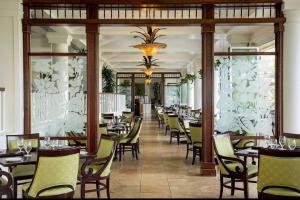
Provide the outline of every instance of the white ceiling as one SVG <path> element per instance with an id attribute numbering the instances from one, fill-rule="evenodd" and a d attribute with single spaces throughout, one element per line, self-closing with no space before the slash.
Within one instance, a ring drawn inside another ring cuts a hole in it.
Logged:
<path id="1" fill-rule="evenodd" d="M 181 71 L 187 67 L 192 61 L 201 59 L 201 26 L 170 26 L 161 28 L 167 28 L 158 33 L 166 36 L 159 38 L 157 42 L 162 42 L 167 44 L 166 48 L 159 51 L 155 56 L 158 60 L 159 67 L 156 67 L 156 71 Z M 130 46 L 143 42 L 140 40 L 132 37 L 136 34 L 132 32 L 139 30 L 137 27 L 131 26 L 102 26 L 99 28 L 100 32 L 100 39 L 99 43 L 100 49 L 100 64 L 107 63 L 116 71 L 121 72 L 128 71 L 132 72 L 137 71 L 141 71 L 145 68 L 141 66 L 137 66 L 142 60 L 143 55 L 139 50 Z M 245 46 L 250 44 L 259 46 L 274 39 L 273 28 L 274 27 L 262 25 L 260 26 L 219 26 L 216 28 L 215 41 L 215 51 L 222 51 L 226 50 L 229 44 L 237 46 Z M 69 34 L 72 38 L 72 44 L 81 48 L 86 45 L 86 39 L 84 27 L 78 27 L 70 26 L 68 27 L 60 26 L 52 27 L 48 28 L 32 27 L 33 34 L 32 35 L 33 40 L 40 38 L 47 40 L 46 33 L 50 31 Z M 224 40 L 230 43 L 224 44 Z M 147 27 L 141 27 L 145 29 Z"/>

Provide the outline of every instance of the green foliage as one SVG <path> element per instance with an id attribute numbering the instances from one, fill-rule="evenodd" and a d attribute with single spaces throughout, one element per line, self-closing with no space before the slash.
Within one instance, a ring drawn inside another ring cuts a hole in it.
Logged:
<path id="1" fill-rule="evenodd" d="M 154 94 L 154 98 L 155 102 L 158 102 L 159 98 L 159 88 L 160 90 L 159 84 L 160 83 L 156 82 L 152 84 L 154 85 L 152 86 Z"/>
<path id="2" fill-rule="evenodd" d="M 145 85 L 143 84 L 135 84 L 136 91 L 136 95 L 139 96 L 144 96 L 145 94 Z"/>
<path id="3" fill-rule="evenodd" d="M 115 77 L 113 73 L 113 70 L 107 67 L 109 66 L 105 65 L 104 64 L 102 71 L 102 76 L 104 83 L 103 92 L 106 93 L 113 93 L 115 89 Z"/>
<path id="4" fill-rule="evenodd" d="M 192 84 L 193 82 L 196 78 L 196 75 L 192 74 L 186 74 L 186 76 L 185 77 L 181 79 L 181 84 L 184 84 L 189 82 L 190 80 Z"/>
<path id="5" fill-rule="evenodd" d="M 129 80 L 125 80 L 119 85 L 123 87 L 127 87 L 131 86 L 131 85 Z"/>

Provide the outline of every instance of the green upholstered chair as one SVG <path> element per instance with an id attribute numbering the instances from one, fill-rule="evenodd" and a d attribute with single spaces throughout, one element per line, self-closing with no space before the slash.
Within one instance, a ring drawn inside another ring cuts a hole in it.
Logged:
<path id="1" fill-rule="evenodd" d="M 23 184 L 24 183 L 20 181 L 30 179 L 33 177 L 35 170 L 35 165 L 31 164 L 29 165 L 17 165 L 17 166 L 13 168 L 9 168 L 10 171 L 13 177 L 13 181 L 14 195 L 16 198 L 17 194 L 17 185 Z M 31 141 L 31 143 L 33 151 L 39 148 L 40 144 L 39 134 L 37 132 L 37 134 L 17 135 L 6 135 L 6 139 L 7 149 L 10 151 L 17 151 L 18 149 L 17 144 L 17 140 L 22 139 L 25 141 Z"/>
<path id="2" fill-rule="evenodd" d="M 80 171 L 78 178 L 80 182 L 81 186 L 81 199 L 85 198 L 85 193 L 92 192 L 97 192 L 97 197 L 100 198 L 100 190 L 106 190 L 108 199 L 110 196 L 110 177 L 111 167 L 113 160 L 114 154 L 116 150 L 117 140 L 116 136 L 102 134 L 101 136 L 97 152 L 96 153 L 96 157 L 92 159 L 87 159 L 83 164 Z M 86 184 L 95 184 L 97 189 L 86 190 Z M 102 179 L 106 181 L 106 183 L 101 183 Z"/>
<path id="3" fill-rule="evenodd" d="M 117 137 L 119 137 L 119 134 L 114 132 L 111 132 L 107 130 L 107 124 L 105 123 L 103 124 L 99 124 L 99 131 L 100 135 L 104 134 L 109 135 L 113 135 Z"/>
<path id="4" fill-rule="evenodd" d="M 238 140 L 233 140 L 232 142 L 234 149 L 244 149 L 249 148 L 255 146 L 255 139 L 236 139 Z M 246 133 L 242 134 L 242 136 L 256 136 L 255 134 L 251 133 Z M 240 136 L 241 134 L 237 131 L 238 132 L 233 132 L 232 135 L 236 135 Z"/>
<path id="5" fill-rule="evenodd" d="M 108 124 L 112 122 L 113 122 L 114 116 L 114 114 L 112 113 L 104 113 L 103 115 L 102 113 L 103 123 L 107 123 Z"/>
<path id="6" fill-rule="evenodd" d="M 87 142 L 88 141 L 84 138 L 85 139 L 76 139 L 68 140 L 68 145 L 71 146 L 78 146 L 82 148 L 86 148 Z M 81 137 L 85 137 L 87 136 L 83 133 L 78 133 L 71 131 L 69 132 L 67 132 L 65 133 L 67 137 L 75 137 L 79 138 Z"/>
<path id="7" fill-rule="evenodd" d="M 200 162 L 202 147 L 202 124 L 198 123 L 194 123 L 190 122 L 189 124 L 190 130 L 191 141 L 193 154 L 193 159 L 192 164 L 194 164 L 196 156 L 198 155 L 199 156 L 199 160 Z"/>
<path id="8" fill-rule="evenodd" d="M 13 194 L 13 178 L 11 174 L 7 172 L 3 171 L 0 170 L 0 198 L 2 198 L 2 195 L 6 195 L 8 199 L 9 198 L 13 198 L 14 197 Z"/>
<path id="9" fill-rule="evenodd" d="M 165 125 L 165 135 L 167 135 L 167 131 L 170 130 L 169 122 L 168 118 L 168 114 L 170 114 L 170 112 L 164 112 L 163 115 L 163 117 Z"/>
<path id="10" fill-rule="evenodd" d="M 263 149 L 259 149 L 259 165 L 257 186 L 258 194 L 259 198 L 272 198 L 283 199 L 292 198 L 299 199 L 300 197 L 300 151 L 281 150 Z"/>
<path id="11" fill-rule="evenodd" d="M 247 164 L 246 161 L 239 159 L 234 153 L 234 151 L 229 134 L 223 134 L 217 135 L 216 133 L 213 137 L 213 142 L 215 153 L 219 168 L 220 172 L 220 198 L 222 198 L 223 191 L 223 187 L 231 189 L 231 195 L 234 195 L 234 190 L 244 190 L 244 197 L 248 199 L 248 182 L 255 182 L 248 180 L 257 176 L 257 166 L 252 164 Z M 235 186 L 235 182 L 239 182 L 242 181 L 244 186 L 243 188 L 239 188 Z M 231 179 L 228 181 L 223 182 L 224 178 Z M 227 185 L 231 182 L 231 186 Z"/>
<path id="12" fill-rule="evenodd" d="M 135 156 L 138 161 L 139 138 L 140 132 L 142 125 L 142 120 L 144 120 L 140 117 L 136 117 L 134 121 L 134 125 L 129 134 L 122 136 L 119 141 L 119 149 L 118 147 L 119 153 L 119 161 L 121 161 L 122 155 L 126 151 L 132 150 L 132 154 L 133 158 Z"/>
<path id="13" fill-rule="evenodd" d="M 55 150 L 38 150 L 38 160 L 36 170 L 32 182 L 27 184 L 23 185 L 23 197 L 30 198 L 72 198 L 74 194 L 76 186 L 77 180 L 79 161 L 80 157 L 79 153 L 81 148 L 67 148 L 69 149 Z"/>
<path id="14" fill-rule="evenodd" d="M 177 138 L 177 142 L 179 146 L 180 143 L 180 138 L 184 138 L 186 137 L 185 134 L 184 126 L 180 123 L 178 116 L 178 115 L 173 114 L 169 114 L 168 117 L 168 121 L 170 128 L 170 145 L 172 142 L 172 138 Z"/>

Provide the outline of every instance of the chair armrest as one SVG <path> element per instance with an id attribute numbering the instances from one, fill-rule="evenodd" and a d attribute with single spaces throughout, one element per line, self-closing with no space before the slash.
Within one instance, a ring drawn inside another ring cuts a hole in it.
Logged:
<path id="1" fill-rule="evenodd" d="M 84 162 L 81 168 L 81 175 L 84 176 L 95 176 L 100 175 L 105 168 L 108 162 L 110 157 L 107 157 L 103 158 L 98 158 L 87 160 Z M 101 166 L 99 165 L 103 165 L 97 172 L 93 173 L 93 169 L 89 168 L 90 164 L 91 165 L 94 164 Z"/>
<path id="2" fill-rule="evenodd" d="M 0 170 L 0 177 L 2 176 L 6 177 L 7 181 L 4 185 L 2 182 L 3 186 L 2 184 L 1 187 L 10 188 L 12 186 L 13 182 L 13 177 L 10 173 Z"/>
<path id="3" fill-rule="evenodd" d="M 246 161 L 242 160 L 238 158 L 230 157 L 225 156 L 217 155 L 225 168 L 227 171 L 235 173 L 243 173 L 247 171 L 247 168 Z M 239 163 L 243 166 L 243 168 L 241 171 L 240 167 L 237 166 L 235 169 L 235 171 L 230 170 L 226 165 L 224 161 L 238 162 Z"/>

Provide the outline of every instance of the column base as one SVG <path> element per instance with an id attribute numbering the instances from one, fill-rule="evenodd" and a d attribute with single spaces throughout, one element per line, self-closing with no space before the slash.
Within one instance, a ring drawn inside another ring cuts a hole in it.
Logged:
<path id="1" fill-rule="evenodd" d="M 214 163 L 206 162 L 201 162 L 200 165 L 201 172 L 201 176 L 216 176 L 216 172 L 215 165 Z"/>

